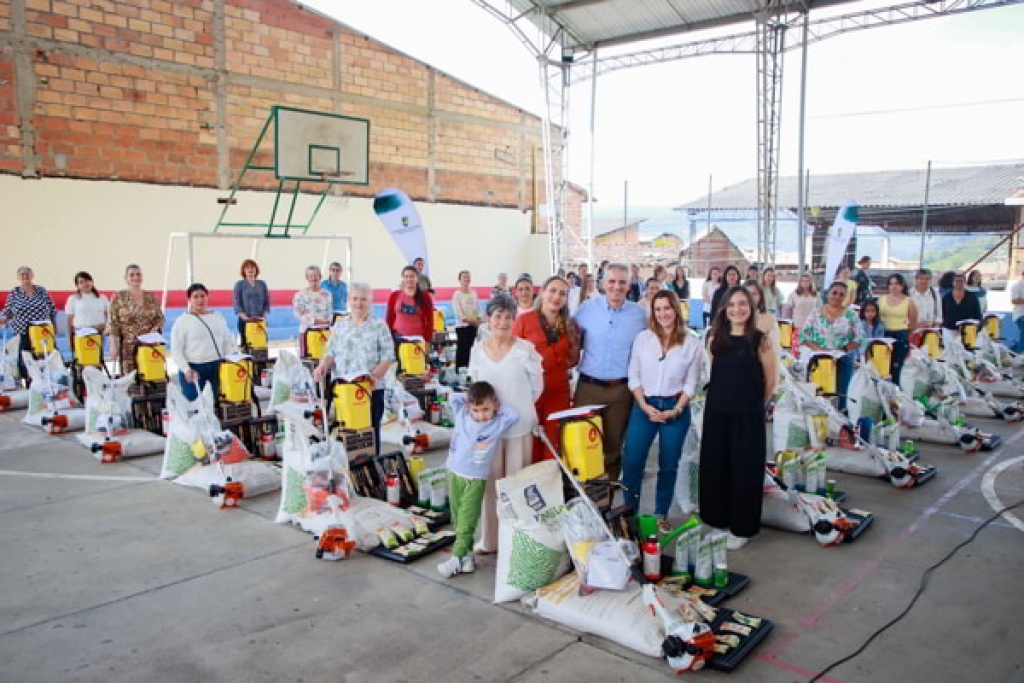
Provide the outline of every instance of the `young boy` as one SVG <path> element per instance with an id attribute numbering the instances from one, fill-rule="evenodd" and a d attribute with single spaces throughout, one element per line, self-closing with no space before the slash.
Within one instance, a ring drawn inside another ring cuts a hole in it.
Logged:
<path id="1" fill-rule="evenodd" d="M 456 539 L 450 559 L 438 565 L 438 572 L 446 578 L 462 573 L 472 573 L 475 569 L 472 552 L 474 536 L 481 511 L 481 505 L 493 458 L 503 434 L 520 420 L 518 414 L 510 405 L 500 404 L 493 386 L 483 381 L 473 383 L 465 394 L 452 394 L 450 401 L 455 417 L 455 427 L 451 438 L 448 461 L 451 520 L 456 530 Z"/>

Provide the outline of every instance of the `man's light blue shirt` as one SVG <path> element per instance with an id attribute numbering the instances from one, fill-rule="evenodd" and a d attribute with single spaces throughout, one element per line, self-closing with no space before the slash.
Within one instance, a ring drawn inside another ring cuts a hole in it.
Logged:
<path id="1" fill-rule="evenodd" d="M 321 284 L 322 287 L 330 292 L 332 296 L 333 308 L 334 312 L 346 312 L 348 309 L 347 303 L 348 299 L 348 285 L 343 279 L 333 283 L 330 279 L 324 279 Z"/>
<path id="2" fill-rule="evenodd" d="M 631 347 L 636 336 L 647 327 L 643 309 L 637 304 L 626 300 L 618 310 L 610 308 L 605 295 L 584 301 L 577 312 L 575 319 L 583 334 L 582 359 L 579 368 L 581 373 L 599 380 L 625 379 L 628 375 L 628 366 Z"/>

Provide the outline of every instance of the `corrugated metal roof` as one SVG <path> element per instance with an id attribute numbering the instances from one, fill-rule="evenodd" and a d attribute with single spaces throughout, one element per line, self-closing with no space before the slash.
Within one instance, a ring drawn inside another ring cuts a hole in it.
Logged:
<path id="1" fill-rule="evenodd" d="M 807 206 L 837 207 L 850 200 L 856 201 L 863 207 L 918 207 L 924 204 L 926 169 L 866 172 L 810 176 Z M 977 206 L 1000 205 L 1018 189 L 1024 187 L 1024 163 L 932 169 L 928 206 Z M 757 209 L 758 203 L 756 179 L 750 179 L 712 193 L 711 204 L 713 208 L 744 209 Z M 779 177 L 778 207 L 792 207 L 798 206 L 797 176 Z M 681 209 L 706 209 L 709 199 L 705 196 L 676 208 Z"/>
<path id="2" fill-rule="evenodd" d="M 768 4 L 759 0 L 509 0 L 509 4 L 524 14 L 547 35 L 553 36 L 560 27 L 566 32 L 561 41 L 566 46 L 586 49 L 622 44 L 702 29 L 719 27 L 753 20 L 753 16 L 759 5 Z M 777 0 L 770 3 L 776 13 L 785 8 L 794 11 L 802 10 L 805 4 L 797 0 Z M 820 0 L 807 3 L 813 8 L 850 2 L 855 0 Z"/>

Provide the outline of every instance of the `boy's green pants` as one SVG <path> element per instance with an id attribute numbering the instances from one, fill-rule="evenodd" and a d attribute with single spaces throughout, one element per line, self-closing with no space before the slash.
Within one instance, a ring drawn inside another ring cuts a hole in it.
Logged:
<path id="1" fill-rule="evenodd" d="M 460 558 L 471 555 L 474 537 L 481 511 L 486 484 L 486 480 L 465 478 L 453 472 L 449 472 L 448 482 L 449 486 L 450 508 L 451 521 L 456 531 L 456 539 L 452 552 L 453 556 Z"/>

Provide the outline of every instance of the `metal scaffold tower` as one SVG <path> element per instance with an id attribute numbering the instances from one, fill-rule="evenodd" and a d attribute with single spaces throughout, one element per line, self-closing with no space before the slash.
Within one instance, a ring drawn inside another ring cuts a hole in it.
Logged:
<path id="1" fill-rule="evenodd" d="M 763 264 L 775 264 L 777 203 L 784 52 L 802 48 L 800 127 L 800 175 L 802 179 L 807 45 L 854 31 L 1021 4 L 1024 0 L 919 0 L 840 13 L 838 6 L 856 4 L 856 0 L 760 0 L 752 13 L 738 12 L 734 3 L 701 2 L 702 17 L 686 17 L 687 8 L 678 4 L 649 2 L 650 16 L 659 16 L 654 25 L 637 28 L 648 15 L 624 22 L 621 3 L 616 0 L 470 0 L 505 24 L 539 61 L 545 99 L 544 140 L 547 223 L 553 269 L 563 265 L 574 244 L 583 245 L 589 258 L 592 253 L 592 231 L 589 211 L 581 231 L 573 231 L 565 222 L 568 148 L 568 107 L 570 87 L 612 71 L 714 54 L 754 54 L 756 59 L 757 119 L 757 166 L 759 218 L 757 259 Z M 699 30 L 722 30 L 753 21 L 754 29 L 629 52 L 609 53 L 607 49 Z M 591 104 L 591 164 L 590 203 L 593 199 L 593 100 Z M 798 39 L 787 42 L 787 30 L 800 27 Z M 805 225 L 800 221 L 798 240 L 803 246 Z M 799 210 L 803 216 L 805 197 L 801 191 Z"/>
<path id="2" fill-rule="evenodd" d="M 757 171 L 758 203 L 758 238 L 757 259 L 760 264 L 775 264 L 776 212 L 778 189 L 780 120 L 781 116 L 783 71 L 783 57 L 787 24 L 785 15 L 779 15 L 774 12 L 769 1 L 756 16 L 756 36 L 757 100 L 758 104 L 757 133 L 758 162 Z"/>

